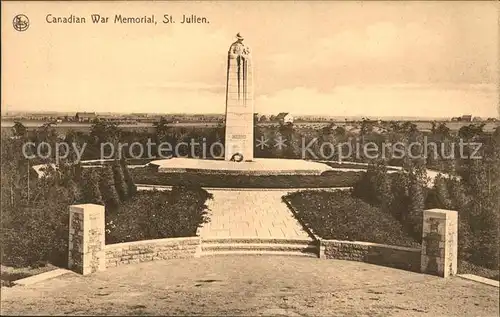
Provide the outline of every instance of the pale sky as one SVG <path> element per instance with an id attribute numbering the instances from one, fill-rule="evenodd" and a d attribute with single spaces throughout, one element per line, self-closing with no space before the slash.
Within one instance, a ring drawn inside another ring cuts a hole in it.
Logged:
<path id="1" fill-rule="evenodd" d="M 2 112 L 21 110 L 194 113 L 224 113 L 227 51 L 237 32 L 241 32 L 252 51 L 254 63 L 255 99 L 255 112 L 270 114 L 285 111 L 297 114 L 344 116 L 352 115 L 449 117 L 464 114 L 486 117 L 499 116 L 499 26 L 499 5 L 495 2 L 277 2 L 138 2 L 2 2 Z M 113 24 L 115 14 L 130 16 L 156 15 L 157 24 Z M 87 24 L 48 24 L 45 17 L 49 13 L 55 16 L 82 16 L 87 18 Z M 30 28 L 23 32 L 16 32 L 12 25 L 13 17 L 21 12 L 30 18 Z M 183 14 L 207 17 L 211 24 L 180 24 Z M 97 25 L 90 22 L 92 12 L 110 17 L 110 23 Z M 162 24 L 164 13 L 177 18 L 177 24 Z"/>

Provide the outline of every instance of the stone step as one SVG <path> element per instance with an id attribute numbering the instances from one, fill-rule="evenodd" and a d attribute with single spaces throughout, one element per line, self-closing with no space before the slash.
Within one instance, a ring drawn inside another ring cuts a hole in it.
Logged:
<path id="1" fill-rule="evenodd" d="M 312 239 L 296 238 L 291 238 L 253 237 L 202 237 L 202 244 L 243 244 L 247 243 L 254 244 L 289 244 L 310 245 L 315 246 L 319 245 L 318 242 Z"/>
<path id="2" fill-rule="evenodd" d="M 273 251 L 271 252 L 279 251 L 288 252 L 311 253 L 318 254 L 318 246 L 310 244 L 286 244 L 264 243 L 221 243 L 223 244 L 215 243 L 202 243 L 201 248 L 202 248 L 202 252 L 207 251 L 249 251 Z"/>
<path id="3" fill-rule="evenodd" d="M 45 280 L 54 278 L 60 276 L 64 274 L 71 273 L 72 271 L 64 269 L 56 269 L 51 271 L 50 271 L 39 274 L 21 279 L 14 281 L 12 284 L 25 286 L 34 284 Z"/>
<path id="4" fill-rule="evenodd" d="M 255 250 L 231 250 L 227 251 L 203 251 L 200 256 L 220 256 L 229 255 L 227 256 L 234 255 L 260 255 L 267 256 L 301 256 L 305 257 L 318 258 L 318 255 L 314 253 L 299 252 L 287 251 L 277 251 Z"/>

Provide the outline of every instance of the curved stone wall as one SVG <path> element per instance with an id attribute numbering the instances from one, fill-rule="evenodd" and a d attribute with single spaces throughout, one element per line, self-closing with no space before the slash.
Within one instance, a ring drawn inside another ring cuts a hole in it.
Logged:
<path id="1" fill-rule="evenodd" d="M 411 248 L 366 242 L 334 240 L 320 240 L 320 257 L 328 259 L 332 259 L 358 261 L 401 269 L 417 272 L 420 272 L 421 252 L 421 248 Z"/>
<path id="2" fill-rule="evenodd" d="M 182 258 L 192 258 L 198 256 L 201 249 L 201 242 L 200 237 L 183 237 L 181 238 L 172 238 L 148 240 L 122 243 L 106 245 L 104 249 L 105 250 L 106 268 L 119 266 L 119 265 L 135 263 L 158 260 L 162 260 Z"/>

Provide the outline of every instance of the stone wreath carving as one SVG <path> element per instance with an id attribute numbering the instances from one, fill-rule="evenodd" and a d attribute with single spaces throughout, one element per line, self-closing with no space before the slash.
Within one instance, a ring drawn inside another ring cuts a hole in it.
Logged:
<path id="1" fill-rule="evenodd" d="M 230 160 L 230 161 L 241 162 L 242 162 L 244 158 L 242 154 L 238 153 L 234 153 L 236 154 L 233 154 Z"/>

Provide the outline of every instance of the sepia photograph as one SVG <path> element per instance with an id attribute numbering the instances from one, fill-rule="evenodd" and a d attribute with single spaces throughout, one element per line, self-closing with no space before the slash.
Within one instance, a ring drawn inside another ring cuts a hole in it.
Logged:
<path id="1" fill-rule="evenodd" d="M 1 62 L 0 315 L 261 316 L 499 316 L 500 186 L 500 3 L 496 1 L 9 1 L 1 1 Z"/>

